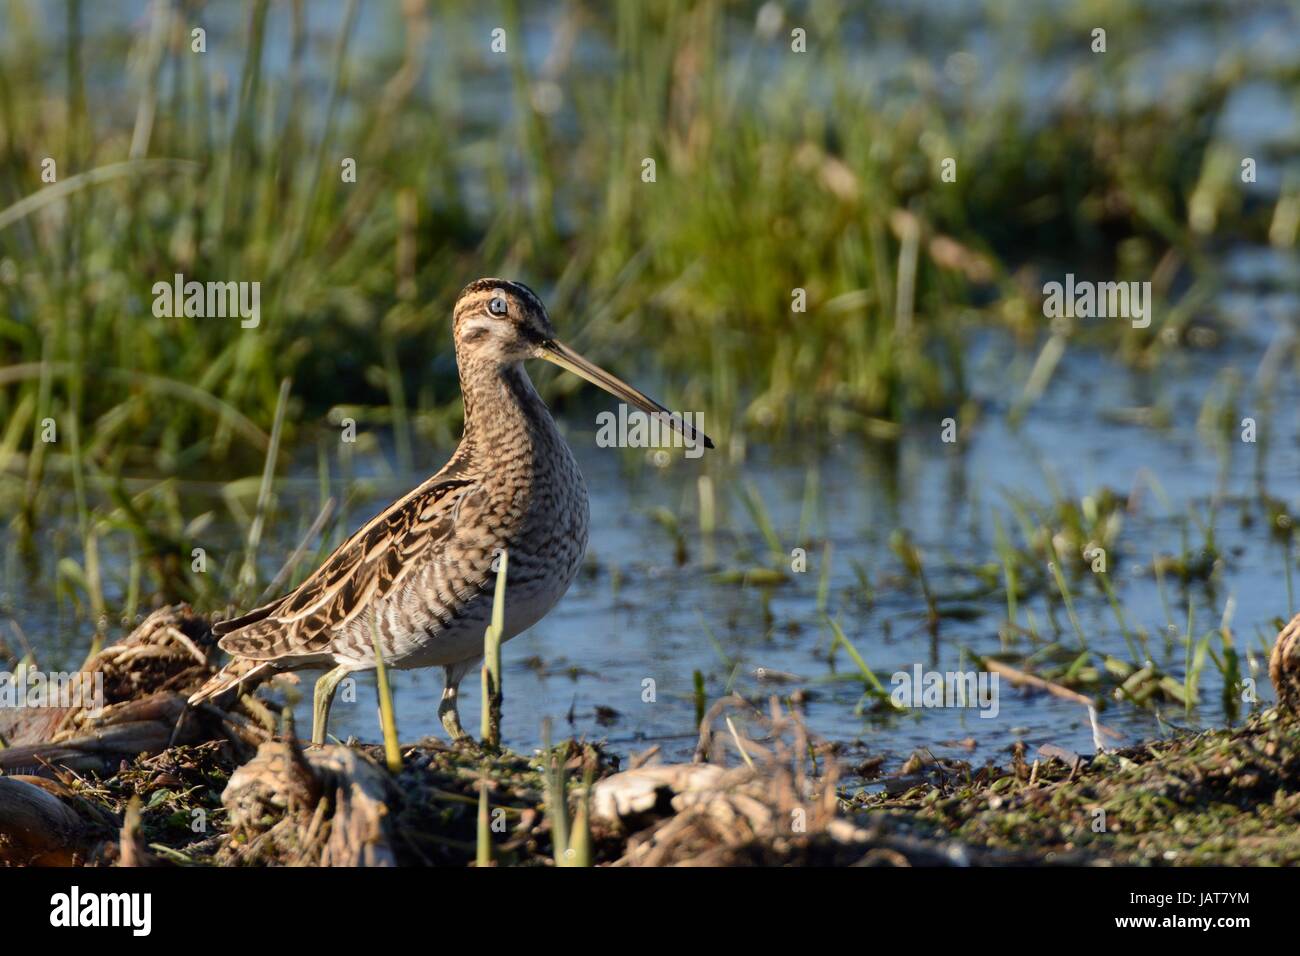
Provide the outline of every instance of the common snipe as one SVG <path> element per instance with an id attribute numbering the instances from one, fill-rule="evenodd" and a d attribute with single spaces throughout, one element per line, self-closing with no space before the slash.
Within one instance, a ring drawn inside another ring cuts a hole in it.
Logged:
<path id="1" fill-rule="evenodd" d="M 400 669 L 443 666 L 446 680 L 438 715 L 453 740 L 466 737 L 457 713 L 457 685 L 479 660 L 493 599 L 494 560 L 502 550 L 508 553 L 504 640 L 519 634 L 543 617 L 568 589 L 583 559 L 588 535 L 589 508 L 586 486 L 572 455 L 522 366 L 525 359 L 543 358 L 573 372 L 650 414 L 669 415 L 665 408 L 559 342 L 542 301 L 523 284 L 486 277 L 467 285 L 455 304 L 452 327 L 465 413 L 464 434 L 452 458 L 439 472 L 382 511 L 331 554 L 325 563 L 290 593 L 244 615 L 213 626 L 221 647 L 235 658 L 189 699 L 193 705 L 245 682 L 289 670 L 331 667 L 315 684 L 312 743 L 323 743 L 334 690 L 344 675 L 376 666 L 371 626 L 376 627 L 385 664 Z M 713 443 L 676 415 L 671 420 L 689 441 Z"/>

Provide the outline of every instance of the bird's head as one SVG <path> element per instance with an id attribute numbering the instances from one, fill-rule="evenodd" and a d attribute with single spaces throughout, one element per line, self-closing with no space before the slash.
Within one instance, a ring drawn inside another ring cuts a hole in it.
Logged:
<path id="1" fill-rule="evenodd" d="M 645 394 L 586 359 L 559 341 L 544 304 L 534 292 L 522 283 L 496 278 L 482 278 L 470 283 L 460 293 L 453 311 L 453 333 L 458 363 L 507 367 L 531 358 L 543 359 L 574 373 L 649 414 L 667 416 L 674 427 L 688 438 L 702 440 L 706 448 L 714 447 L 711 440 Z"/>
<path id="2" fill-rule="evenodd" d="M 495 278 L 483 278 L 470 283 L 459 295 L 453 311 L 453 334 L 458 355 L 473 361 L 484 361 L 503 366 L 513 364 L 535 356 L 539 347 L 544 343 L 555 338 L 555 332 L 545 307 L 537 295 L 521 283 Z"/>

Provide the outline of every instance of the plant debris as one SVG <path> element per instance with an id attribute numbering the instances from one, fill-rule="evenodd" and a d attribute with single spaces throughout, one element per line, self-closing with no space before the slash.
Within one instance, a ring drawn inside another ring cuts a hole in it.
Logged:
<path id="1" fill-rule="evenodd" d="M 21 749 L 34 772 L 0 774 L 0 865 L 470 865 L 486 826 L 494 865 L 555 865 L 555 819 L 579 821 L 596 865 L 712 865 L 1289 864 L 1300 861 L 1300 723 L 1285 705 L 1254 715 L 1243 727 L 1182 736 L 1089 757 L 1042 749 L 1030 763 L 1021 744 L 1005 769 L 913 754 L 897 776 L 882 775 L 855 793 L 840 789 L 835 746 L 810 736 L 798 714 L 773 699 L 766 715 L 735 695 L 715 702 L 703 719 L 695 763 L 661 765 L 653 748 L 622 771 L 620 757 L 591 742 L 566 741 L 530 756 L 426 740 L 402 748 L 402 771 L 389 773 L 380 745 L 335 745 L 307 750 L 291 736 L 273 736 L 274 707 L 246 696 L 182 723 L 182 742 L 167 746 L 175 701 L 211 672 L 204 627 L 183 607 L 157 611 L 126 640 L 101 652 L 98 664 L 113 670 L 111 703 L 102 714 L 62 713 L 48 740 L 0 752 L 5 760 Z M 1286 679 L 1299 617 L 1280 634 L 1274 670 Z M 557 771 L 590 785 L 557 789 L 546 775 Z M 550 793 L 566 793 L 565 814 L 546 804 Z M 881 774 L 882 761 L 867 761 L 873 775 Z"/>

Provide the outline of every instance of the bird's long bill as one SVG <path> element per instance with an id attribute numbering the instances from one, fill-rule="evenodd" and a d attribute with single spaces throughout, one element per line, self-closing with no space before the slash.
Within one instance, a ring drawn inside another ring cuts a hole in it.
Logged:
<path id="1" fill-rule="evenodd" d="M 712 440 L 684 419 L 682 415 L 673 413 L 632 386 L 594 364 L 559 341 L 553 339 L 543 343 L 539 356 L 579 376 L 614 396 L 639 408 L 647 414 L 658 417 L 670 423 L 691 445 L 702 441 L 706 448 L 714 448 Z"/>

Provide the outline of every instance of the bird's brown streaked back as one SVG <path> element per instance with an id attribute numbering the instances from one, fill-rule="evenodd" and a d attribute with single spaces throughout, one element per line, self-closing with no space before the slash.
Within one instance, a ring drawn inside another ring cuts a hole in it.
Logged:
<path id="1" fill-rule="evenodd" d="M 446 469 L 376 516 L 332 553 L 323 565 L 292 592 L 244 616 L 213 626 L 223 651 L 254 660 L 268 660 L 289 655 L 320 653 L 327 648 L 334 630 L 344 626 L 371 603 L 387 597 L 420 562 L 429 559 L 453 524 L 457 505 L 476 481 L 462 477 L 444 477 Z"/>

